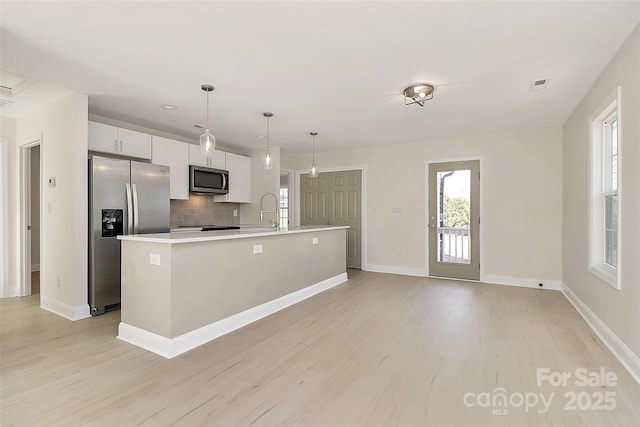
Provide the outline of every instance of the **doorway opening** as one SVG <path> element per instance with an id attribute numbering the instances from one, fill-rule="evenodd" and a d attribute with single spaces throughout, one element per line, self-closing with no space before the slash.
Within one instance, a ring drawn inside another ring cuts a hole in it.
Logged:
<path id="1" fill-rule="evenodd" d="M 24 296 L 40 294 L 41 261 L 42 210 L 41 203 L 42 199 L 41 182 L 42 161 L 41 138 L 35 138 L 20 147 L 20 222 L 19 235 L 20 245 L 19 296 Z"/>
<path id="2" fill-rule="evenodd" d="M 478 160 L 437 163 L 430 163 L 428 171 L 428 223 L 429 275 L 433 276 L 474 280 L 480 280 L 480 253 L 479 234 L 480 214 L 479 210 L 480 172 Z"/>

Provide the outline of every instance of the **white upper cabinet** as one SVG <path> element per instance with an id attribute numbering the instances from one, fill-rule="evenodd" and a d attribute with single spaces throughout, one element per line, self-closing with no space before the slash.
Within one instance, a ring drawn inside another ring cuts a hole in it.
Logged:
<path id="1" fill-rule="evenodd" d="M 226 168 L 229 172 L 229 193 L 225 195 L 218 195 L 214 196 L 214 200 L 220 202 L 251 203 L 251 158 L 244 156 L 231 153 L 226 153 Z"/>
<path id="2" fill-rule="evenodd" d="M 152 153 L 152 162 L 153 164 L 170 166 L 170 199 L 176 199 L 189 200 L 189 146 L 193 145 L 178 141 L 161 137 L 153 136 Z"/>
<path id="3" fill-rule="evenodd" d="M 100 123 L 89 121 L 88 126 L 88 149 L 92 151 L 101 152 L 120 155 L 129 157 L 145 159 L 151 159 L 152 151 L 151 149 L 152 139 L 151 135 Z"/>
<path id="4" fill-rule="evenodd" d="M 201 149 L 199 145 L 189 144 L 189 164 L 194 165 L 208 167 L 218 169 L 226 170 L 226 155 L 225 151 L 215 150 L 212 157 L 208 157 L 203 154 Z"/>

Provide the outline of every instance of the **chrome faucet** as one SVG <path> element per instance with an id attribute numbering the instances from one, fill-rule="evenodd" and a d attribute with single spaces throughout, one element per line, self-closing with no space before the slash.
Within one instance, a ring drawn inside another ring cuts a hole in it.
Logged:
<path id="1" fill-rule="evenodd" d="M 273 193 L 270 192 L 263 195 L 260 200 L 260 221 L 264 221 L 264 213 L 274 213 L 276 221 L 271 221 L 271 226 L 278 229 L 279 225 L 278 221 L 279 219 L 279 201 L 277 196 Z M 265 197 L 270 195 L 274 198 L 275 206 L 275 210 L 269 211 L 263 210 L 263 201 Z"/>

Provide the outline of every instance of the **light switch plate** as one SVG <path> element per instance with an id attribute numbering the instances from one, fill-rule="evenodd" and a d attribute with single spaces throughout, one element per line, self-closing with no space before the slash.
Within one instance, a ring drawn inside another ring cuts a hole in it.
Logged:
<path id="1" fill-rule="evenodd" d="M 161 263 L 161 259 L 160 254 L 158 254 L 150 253 L 150 256 L 149 261 L 151 265 L 160 265 Z"/>
<path id="2" fill-rule="evenodd" d="M 254 245 L 253 248 L 253 253 L 255 254 L 259 254 L 263 252 L 263 248 L 261 244 L 257 245 Z"/>
<path id="3" fill-rule="evenodd" d="M 55 175 L 54 177 L 50 177 L 48 180 L 48 186 L 52 188 L 55 188 L 56 186 L 56 180 Z"/>

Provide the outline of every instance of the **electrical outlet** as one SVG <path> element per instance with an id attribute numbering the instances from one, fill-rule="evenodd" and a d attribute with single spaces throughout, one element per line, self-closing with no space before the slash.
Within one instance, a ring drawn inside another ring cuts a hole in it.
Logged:
<path id="1" fill-rule="evenodd" d="M 253 253 L 255 254 L 259 254 L 263 252 L 263 248 L 261 244 L 257 245 L 254 245 L 253 248 Z"/>
<path id="2" fill-rule="evenodd" d="M 233 211 L 233 216 L 236 217 L 238 216 L 238 211 L 239 210 L 235 209 Z"/>
<path id="3" fill-rule="evenodd" d="M 313 245 L 317 245 L 319 241 L 318 237 L 313 237 L 312 239 L 312 243 Z"/>
<path id="4" fill-rule="evenodd" d="M 150 257 L 149 262 L 151 265 L 161 265 L 161 259 L 160 254 L 158 254 L 150 253 Z"/>

